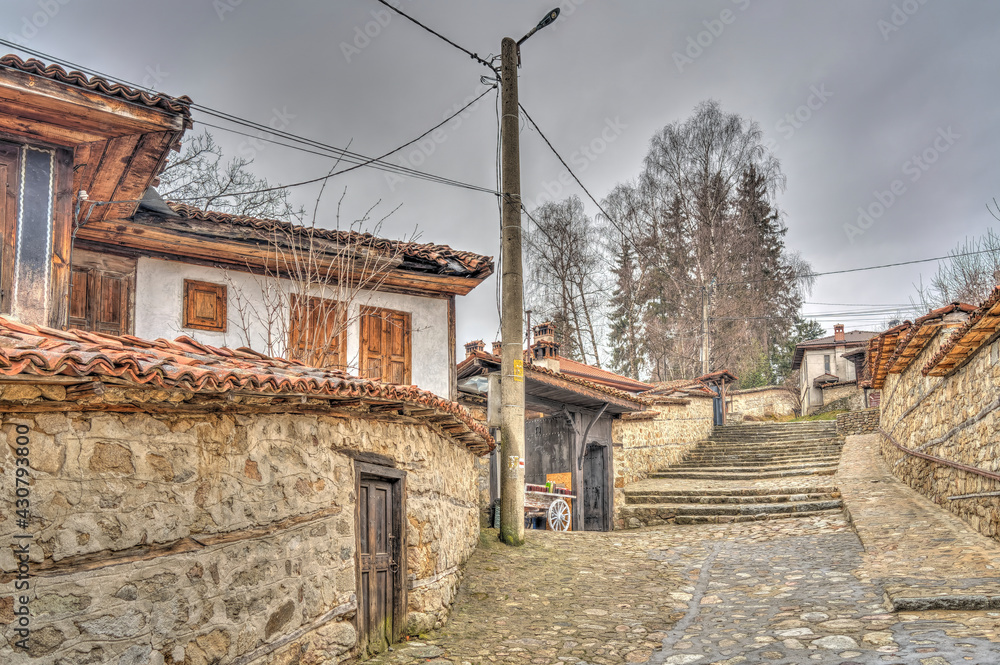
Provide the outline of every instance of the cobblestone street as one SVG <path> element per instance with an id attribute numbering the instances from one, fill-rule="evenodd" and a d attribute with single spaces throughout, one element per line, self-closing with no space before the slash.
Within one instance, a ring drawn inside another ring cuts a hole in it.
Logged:
<path id="1" fill-rule="evenodd" d="M 483 531 L 481 546 L 467 566 L 451 619 L 443 628 L 396 647 L 371 661 L 380 665 L 406 665 L 413 662 L 462 665 L 497 663 L 648 663 L 652 665 L 820 664 L 951 665 L 997 665 L 1000 661 L 1000 605 L 993 580 L 1000 565 L 1000 546 L 891 477 L 871 436 L 848 437 L 835 482 L 842 488 L 852 524 L 840 513 L 768 521 L 694 525 L 669 525 L 606 533 L 529 531 L 524 548 L 509 548 L 498 544 L 495 531 Z M 788 479 L 758 482 L 788 484 Z M 923 609 L 934 606 L 971 609 Z"/>
<path id="2" fill-rule="evenodd" d="M 493 542 L 494 532 L 484 532 L 484 546 L 472 558 L 450 622 L 444 628 L 373 659 L 374 663 L 446 662 L 455 663 L 652 663 L 664 665 L 762 663 L 789 664 L 899 663 L 927 665 L 992 664 L 1000 662 L 1000 611 L 930 612 L 894 614 L 887 611 L 882 589 L 858 577 L 862 549 L 857 537 L 841 517 L 727 525 L 671 526 L 623 532 L 562 534 L 529 531 L 526 547 L 512 550 Z"/>

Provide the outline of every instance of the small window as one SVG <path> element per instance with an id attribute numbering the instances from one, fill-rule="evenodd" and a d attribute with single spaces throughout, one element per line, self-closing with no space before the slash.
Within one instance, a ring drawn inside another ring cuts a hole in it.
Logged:
<path id="1" fill-rule="evenodd" d="M 831 374 L 831 355 L 824 355 L 824 370 L 826 374 Z"/>
<path id="2" fill-rule="evenodd" d="M 317 297 L 306 297 L 291 293 L 289 319 L 289 341 L 288 356 L 293 359 L 297 359 L 312 367 L 346 370 L 346 345 L 347 311 L 343 302 Z"/>
<path id="3" fill-rule="evenodd" d="M 227 328 L 227 285 L 190 280 L 184 280 L 184 293 L 183 320 L 182 327 L 219 332 L 225 332 Z"/>
<path id="4" fill-rule="evenodd" d="M 411 351 L 411 318 L 410 313 L 378 308 L 363 307 L 361 313 L 360 370 L 362 378 L 369 378 L 388 383 L 409 385 L 412 380 Z"/>

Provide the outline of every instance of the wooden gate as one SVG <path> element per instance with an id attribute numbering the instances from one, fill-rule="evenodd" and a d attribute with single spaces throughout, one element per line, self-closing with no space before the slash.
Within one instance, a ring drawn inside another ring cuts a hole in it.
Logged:
<path id="1" fill-rule="evenodd" d="M 586 450 L 583 467 L 583 494 L 584 530 L 599 531 L 608 531 L 607 455 L 607 447 L 591 445 Z"/>
<path id="2" fill-rule="evenodd" d="M 358 553 L 358 626 L 359 640 L 362 654 L 372 654 L 384 651 L 398 638 L 405 608 L 404 584 L 405 567 L 402 521 L 403 477 L 386 477 L 380 474 L 396 471 L 359 463 L 355 463 L 359 468 L 357 485 L 358 507 L 357 515 Z"/>

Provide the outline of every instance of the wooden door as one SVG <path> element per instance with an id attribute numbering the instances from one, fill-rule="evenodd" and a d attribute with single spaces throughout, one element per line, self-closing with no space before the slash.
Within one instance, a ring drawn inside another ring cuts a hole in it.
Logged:
<path id="1" fill-rule="evenodd" d="M 395 624 L 398 593 L 399 551 L 400 537 L 397 510 L 398 499 L 395 495 L 394 483 L 381 479 L 362 477 L 359 483 L 359 551 L 359 602 L 360 634 L 364 652 L 371 654 L 385 651 L 393 641 L 397 631 Z"/>
<path id="2" fill-rule="evenodd" d="M 411 358 L 411 317 L 409 313 L 385 309 L 364 307 L 361 312 L 360 369 L 363 378 L 377 379 L 387 383 L 410 385 L 412 381 Z"/>
<path id="3" fill-rule="evenodd" d="M 584 459 L 583 472 L 583 494 L 584 530 L 597 531 L 608 531 L 607 456 L 607 449 L 603 446 L 588 446 Z"/>

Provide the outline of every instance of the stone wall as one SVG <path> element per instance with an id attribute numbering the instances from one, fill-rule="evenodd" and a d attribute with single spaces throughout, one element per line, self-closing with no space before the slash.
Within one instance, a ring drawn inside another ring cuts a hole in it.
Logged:
<path id="1" fill-rule="evenodd" d="M 880 413 L 878 408 L 872 408 L 856 411 L 852 411 L 838 415 L 836 421 L 837 433 L 839 437 L 874 433 L 878 431 L 880 420 Z"/>
<path id="2" fill-rule="evenodd" d="M 459 568 L 478 543 L 477 493 L 473 454 L 423 425 L 345 417 L 297 415 L 150 415 L 139 413 L 6 413 L 0 430 L 0 516 L 0 571 L 5 579 L 0 591 L 0 662 L 63 665 L 110 663 L 183 665 L 339 662 L 356 648 L 355 456 L 360 452 L 406 471 L 405 516 L 407 554 L 409 630 L 425 630 L 444 622 L 459 579 Z M 16 564 L 10 546 L 17 528 L 13 506 L 17 425 L 30 429 L 32 487 L 30 540 L 33 581 L 30 652 L 13 651 L 13 599 L 7 592 Z"/>
<path id="3" fill-rule="evenodd" d="M 728 419 L 739 421 L 746 419 L 758 419 L 794 415 L 796 405 L 794 396 L 787 390 L 780 386 L 767 386 L 732 392 Z"/>
<path id="4" fill-rule="evenodd" d="M 646 478 L 653 472 L 677 463 L 700 441 L 708 438 L 713 428 L 713 399 L 709 397 L 690 397 L 685 404 L 653 403 L 649 412 L 642 412 L 614 420 L 612 426 L 614 485 L 613 503 L 614 507 L 613 525 L 615 529 L 624 528 L 621 510 L 625 502 L 624 487 L 629 483 Z"/>
<path id="5" fill-rule="evenodd" d="M 992 472 L 1000 472 L 1000 400 L 997 396 L 1000 385 L 1000 365 L 989 345 L 982 346 L 966 365 L 950 376 L 942 377 L 923 376 L 921 369 L 947 338 L 951 330 L 946 328 L 910 364 L 902 374 L 889 374 L 881 393 L 881 427 L 906 448 Z M 882 452 L 896 476 L 940 505 L 958 515 L 985 535 L 1000 540 L 1000 497 L 951 498 L 1000 491 L 1000 482 L 904 453 L 883 436 Z"/>
<path id="6" fill-rule="evenodd" d="M 833 385 L 822 388 L 823 404 L 810 409 L 810 414 L 819 414 L 842 410 L 853 411 L 865 408 L 863 390 L 855 383 L 843 385 Z"/>

